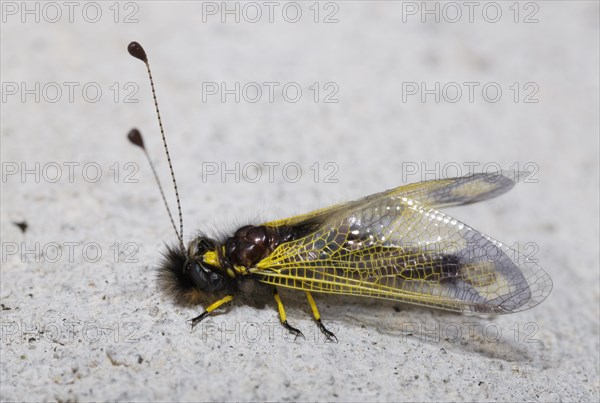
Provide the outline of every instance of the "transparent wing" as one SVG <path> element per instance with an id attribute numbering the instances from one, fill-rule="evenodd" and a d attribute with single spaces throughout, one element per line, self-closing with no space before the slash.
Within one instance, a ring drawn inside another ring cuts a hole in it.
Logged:
<path id="1" fill-rule="evenodd" d="M 430 180 L 402 186 L 382 192 L 374 194 L 358 200 L 343 203 L 285 219 L 269 222 L 263 225 L 274 227 L 285 225 L 295 225 L 304 221 L 325 219 L 330 216 L 345 210 L 359 208 L 382 198 L 394 196 L 404 197 L 418 201 L 433 208 L 438 208 L 463 205 L 486 200 L 500 195 L 511 189 L 519 181 L 527 177 L 530 172 L 508 171 L 490 173 L 478 173 L 456 178 Z"/>
<path id="2" fill-rule="evenodd" d="M 304 237 L 281 245 L 270 255 L 249 271 L 260 281 L 274 285 L 310 291 L 374 297 L 408 302 L 462 312 L 505 313 L 520 311 L 533 307 L 546 298 L 552 287 L 552 280 L 539 266 L 512 249 L 421 202 L 397 195 L 393 191 L 366 198 L 366 202 L 351 204 L 328 213 L 327 217 L 315 231 Z M 468 199 L 442 197 L 434 200 L 456 200 L 462 204 Z M 442 192 L 448 195 L 448 189 L 456 185 L 451 184 Z"/>
<path id="3" fill-rule="evenodd" d="M 481 173 L 455 178 L 433 180 L 407 185 L 385 192 L 386 196 L 401 196 L 418 201 L 430 207 L 437 208 L 465 205 L 490 199 L 505 193 L 514 187 L 515 183 L 524 180 L 531 173 L 522 171 L 502 171 L 500 172 Z"/>

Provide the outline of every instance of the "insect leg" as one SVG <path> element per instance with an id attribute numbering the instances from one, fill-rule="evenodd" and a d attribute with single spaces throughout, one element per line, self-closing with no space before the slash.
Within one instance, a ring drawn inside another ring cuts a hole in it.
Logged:
<path id="1" fill-rule="evenodd" d="M 192 319 L 188 320 L 188 322 L 190 322 L 192 329 L 201 321 L 213 311 L 223 305 L 233 300 L 233 295 L 228 295 L 223 298 L 215 302 L 205 309 L 205 311 L 200 315 Z"/>
<path id="2" fill-rule="evenodd" d="M 315 301 L 310 292 L 306 291 L 307 298 L 313 314 L 314 319 L 322 333 L 324 334 L 329 341 L 338 342 L 337 337 L 332 332 L 325 328 L 321 320 L 320 314 L 317 307 Z"/>
<path id="3" fill-rule="evenodd" d="M 283 304 L 279 295 L 276 287 L 274 287 L 274 298 L 278 306 L 279 315 L 281 324 L 291 333 L 295 335 L 295 339 L 300 336 L 305 339 L 305 337 L 300 330 L 295 328 L 288 324 L 287 318 Z"/>

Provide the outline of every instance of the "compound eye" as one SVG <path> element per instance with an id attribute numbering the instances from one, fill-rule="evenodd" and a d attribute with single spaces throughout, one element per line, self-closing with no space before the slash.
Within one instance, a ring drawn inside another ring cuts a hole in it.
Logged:
<path id="1" fill-rule="evenodd" d="M 193 262 L 188 267 L 188 274 L 190 279 L 194 285 L 194 287 L 202 291 L 211 292 L 223 289 L 226 286 L 222 276 L 212 271 L 208 268 L 200 264 Z"/>
<path id="2" fill-rule="evenodd" d="M 202 290 L 209 290 L 209 278 L 210 274 L 202 267 L 196 263 L 191 263 L 188 267 L 188 274 L 194 285 L 198 288 Z"/>

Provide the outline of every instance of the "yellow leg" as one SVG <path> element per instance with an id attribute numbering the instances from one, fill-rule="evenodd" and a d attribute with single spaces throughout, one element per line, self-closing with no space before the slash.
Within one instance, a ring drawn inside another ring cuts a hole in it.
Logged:
<path id="1" fill-rule="evenodd" d="M 314 319 L 322 333 L 326 336 L 328 340 L 337 342 L 337 338 L 332 332 L 325 328 L 321 321 L 321 317 L 314 299 L 310 292 L 306 291 L 307 298 L 313 314 Z"/>
<path id="2" fill-rule="evenodd" d="M 206 312 L 209 313 L 213 311 L 218 308 L 224 304 L 229 302 L 233 300 L 233 296 L 232 295 L 228 295 L 223 298 L 222 299 L 215 302 L 208 307 L 206 308 Z"/>
<path id="3" fill-rule="evenodd" d="M 279 316 L 281 324 L 291 333 L 295 335 L 296 339 L 299 335 L 300 337 L 305 338 L 301 331 L 295 328 L 288 324 L 287 318 L 283 304 L 276 288 L 274 288 L 274 298 L 277 304 L 278 308 Z"/>
<path id="4" fill-rule="evenodd" d="M 310 292 L 306 291 L 307 298 L 313 314 L 314 319 L 317 321 L 321 320 L 320 319 L 320 314 L 317 307 L 313 297 L 312 296 Z"/>
<path id="5" fill-rule="evenodd" d="M 233 300 L 233 296 L 232 295 L 228 295 L 223 298 L 215 302 L 205 309 L 205 311 L 200 315 L 190 320 L 189 322 L 191 322 L 192 329 L 201 321 L 213 311 L 220 307 L 221 306 Z"/>
<path id="6" fill-rule="evenodd" d="M 284 307 L 280 297 L 276 288 L 274 290 L 274 298 L 278 306 L 278 310 L 281 323 L 286 322 L 287 322 L 287 319 Z"/>

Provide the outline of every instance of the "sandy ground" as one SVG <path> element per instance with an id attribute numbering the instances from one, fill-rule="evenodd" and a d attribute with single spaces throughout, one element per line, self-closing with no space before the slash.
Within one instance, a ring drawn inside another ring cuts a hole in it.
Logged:
<path id="1" fill-rule="evenodd" d="M 435 14 L 427 14 L 420 2 L 355 2 L 295 3 L 147 2 L 62 4 L 2 2 L 1 50 L 2 112 L 2 166 L 1 373 L 0 399 L 9 400 L 274 400 L 391 401 L 404 400 L 597 401 L 599 397 L 599 8 L 595 1 L 464 3 L 426 3 Z M 131 39 L 142 42 L 149 53 L 182 196 L 186 240 L 199 231 L 229 232 L 242 224 L 283 217 L 415 181 L 493 167 L 533 170 L 535 181 L 520 184 L 508 194 L 488 202 L 448 211 L 455 217 L 538 260 L 555 282 L 549 298 L 531 311 L 495 317 L 462 316 L 434 310 L 368 300 L 316 296 L 325 323 L 338 336 L 339 344 L 327 343 L 312 322 L 307 304 L 300 293 L 281 291 L 291 323 L 303 331 L 307 340 L 295 340 L 279 327 L 275 306 L 269 299 L 265 307 L 239 306 L 207 320 L 192 333 L 185 322 L 202 310 L 177 306 L 159 290 L 154 271 L 164 244 L 175 240 L 144 155 L 124 139 L 131 126 L 140 127 L 164 184 L 169 181 L 143 64 L 127 55 L 126 46 Z M 28 222 L 24 234 L 13 222 Z"/>

